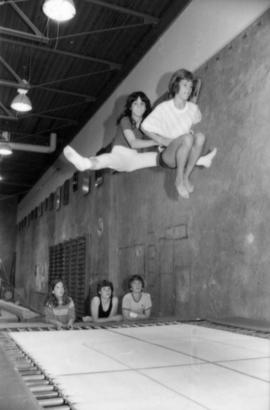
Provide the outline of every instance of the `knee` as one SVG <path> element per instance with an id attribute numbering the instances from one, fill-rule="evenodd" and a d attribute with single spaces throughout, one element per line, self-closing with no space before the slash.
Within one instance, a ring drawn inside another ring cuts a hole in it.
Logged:
<path id="1" fill-rule="evenodd" d="M 196 133 L 195 136 L 195 144 L 198 146 L 203 146 L 205 142 L 205 135 L 201 133 Z"/>
<path id="2" fill-rule="evenodd" d="M 191 149 L 192 146 L 194 142 L 194 136 L 191 134 L 185 134 L 183 137 L 183 143 L 186 148 Z"/>

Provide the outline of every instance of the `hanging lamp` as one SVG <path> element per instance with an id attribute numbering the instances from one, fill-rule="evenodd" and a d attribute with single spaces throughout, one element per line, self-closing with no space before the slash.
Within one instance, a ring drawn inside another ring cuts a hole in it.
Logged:
<path id="1" fill-rule="evenodd" d="M 18 88 L 17 91 L 18 93 L 14 98 L 11 103 L 11 108 L 19 112 L 28 112 L 32 110 L 32 104 L 28 96 L 26 95 L 28 91 L 28 89 L 22 88 Z M 26 80 L 21 81 L 26 85 L 28 84 Z"/>
<path id="2" fill-rule="evenodd" d="M 63 22 L 67 21 L 71 19 L 75 16 L 76 12 L 76 9 L 73 0 L 45 0 L 42 8 L 45 15 L 49 18 L 58 22 Z"/>

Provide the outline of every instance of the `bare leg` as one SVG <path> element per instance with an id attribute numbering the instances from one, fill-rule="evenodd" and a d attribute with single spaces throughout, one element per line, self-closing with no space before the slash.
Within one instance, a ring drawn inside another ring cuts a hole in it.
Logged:
<path id="1" fill-rule="evenodd" d="M 205 140 L 205 136 L 201 133 L 198 133 L 194 135 L 194 142 L 190 151 L 190 152 L 184 173 L 184 183 L 189 193 L 193 192 L 194 190 L 194 186 L 190 183 L 189 178 L 190 175 L 193 170 L 195 165 L 197 161 L 200 156 Z"/>
<path id="2" fill-rule="evenodd" d="M 193 134 L 186 134 L 174 140 L 165 148 L 162 154 L 162 159 L 166 165 L 172 168 L 176 168 L 176 180 L 175 182 L 176 188 L 180 196 L 184 198 L 188 198 L 189 194 L 184 184 L 184 172 L 187 160 L 190 154 L 191 148 L 193 144 Z"/>
<path id="3" fill-rule="evenodd" d="M 176 153 L 176 161 L 177 165 L 176 174 L 176 179 L 175 184 L 179 195 L 184 198 L 189 198 L 189 188 L 186 184 L 185 175 L 185 166 L 190 157 L 190 153 L 192 149 L 193 139 L 193 135 L 189 134 L 183 136 L 183 142 L 182 146 L 179 147 Z"/>

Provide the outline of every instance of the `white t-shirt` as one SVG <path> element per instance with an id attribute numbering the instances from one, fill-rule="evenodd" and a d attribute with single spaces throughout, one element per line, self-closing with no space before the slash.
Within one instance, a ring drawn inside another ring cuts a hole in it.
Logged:
<path id="1" fill-rule="evenodd" d="M 126 309 L 136 313 L 145 313 L 146 310 L 152 307 L 151 297 L 149 293 L 146 293 L 142 292 L 140 300 L 137 302 L 133 299 L 132 293 L 128 293 L 123 297 L 122 304 L 122 309 Z"/>
<path id="2" fill-rule="evenodd" d="M 174 99 L 170 99 L 172 100 L 165 101 L 159 104 L 146 118 L 142 123 L 142 129 L 148 132 L 151 132 L 170 139 L 174 139 L 180 136 L 190 132 L 191 127 L 201 121 L 201 113 L 198 106 L 191 102 L 186 102 L 185 107 L 182 109 L 177 108 L 174 103 Z"/>

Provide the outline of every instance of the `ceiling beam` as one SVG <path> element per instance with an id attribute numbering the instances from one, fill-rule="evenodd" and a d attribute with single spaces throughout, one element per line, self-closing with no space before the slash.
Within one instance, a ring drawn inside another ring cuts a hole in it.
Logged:
<path id="1" fill-rule="evenodd" d="M 4 5 L 8 5 L 9 4 L 14 3 L 14 0 L 4 0 L 0 1 L 0 6 Z M 17 3 L 21 2 L 25 2 L 30 0 L 16 0 Z"/>
<path id="2" fill-rule="evenodd" d="M 14 116 L 13 112 L 10 110 L 0 101 L 0 106 L 4 112 L 5 112 L 8 117 L 9 118 L 13 118 Z"/>
<path id="3" fill-rule="evenodd" d="M 63 94 L 80 97 L 86 99 L 89 103 L 90 101 L 92 102 L 96 100 L 97 99 L 93 96 L 88 95 L 67 90 L 60 89 L 48 87 L 46 87 L 42 85 L 30 85 L 29 83 L 11 82 L 13 81 L 4 80 L 0 79 L 0 86 L 4 86 L 8 87 L 19 88 L 28 89 L 26 90 L 40 89 L 51 92 Z M 52 83 L 54 82 L 48 82 L 50 83 L 48 84 Z M 1 61 L 1 57 L 0 55 L 0 59 Z M 62 81 L 64 80 L 60 80 L 60 82 Z"/>
<path id="4" fill-rule="evenodd" d="M 86 36 L 94 34 L 100 34 L 108 32 L 116 31 L 125 29 L 129 29 L 134 28 L 143 27 L 149 23 L 142 22 L 142 23 L 129 24 L 125 25 L 111 27 L 83 32 L 76 33 L 58 36 L 59 37 L 50 37 L 50 40 L 59 40 L 84 36 Z"/>
<path id="5" fill-rule="evenodd" d="M 60 50 L 52 48 L 25 42 L 12 39 L 9 39 L 1 37 L 1 42 L 20 46 L 25 47 L 29 47 L 39 51 L 44 52 L 50 53 L 61 56 L 65 56 L 98 63 L 109 65 L 111 69 L 121 70 L 121 65 L 111 61 L 105 59 L 101 59 L 81 54 L 70 52 L 64 50 Z"/>
<path id="6" fill-rule="evenodd" d="M 65 117 L 61 117 L 48 115 L 39 113 L 34 113 L 27 115 L 26 119 L 27 118 L 32 117 L 39 117 L 41 118 L 54 120 L 59 121 L 63 121 L 70 125 L 78 125 L 78 121 L 69 119 Z M 25 116 L 23 117 L 18 118 L 18 120 L 21 120 L 25 118 Z"/>
<path id="7" fill-rule="evenodd" d="M 0 79 L 0 86 L 12 87 L 13 88 L 20 88 L 29 90 L 30 88 L 30 87 L 29 83 L 22 83 L 16 82 Z"/>
<path id="8" fill-rule="evenodd" d="M 21 183 L 11 182 L 4 179 L 6 178 L 4 178 L 0 180 L 0 184 L 3 185 L 17 186 L 18 188 L 23 186 L 26 187 L 31 187 L 34 185 L 32 184 L 27 184 L 23 183 L 19 182 Z"/>
<path id="9" fill-rule="evenodd" d="M 16 13 L 23 21 L 26 25 L 32 32 L 33 33 L 20 30 L 18 30 L 8 27 L 0 26 L 0 33 L 8 35 L 33 41 L 43 42 L 47 44 L 50 42 L 49 38 L 43 35 L 43 34 L 33 23 L 29 18 L 14 1 L 10 1 L 9 3 Z"/>
<path id="10" fill-rule="evenodd" d="M 97 99 L 95 97 L 85 94 L 75 92 L 71 91 L 54 88 L 36 85 L 30 88 L 31 89 L 43 89 L 41 90 L 57 93 L 64 94 L 78 97 L 86 99 L 89 102 L 93 102 Z"/>
<path id="11" fill-rule="evenodd" d="M 19 83 L 23 82 L 22 81 L 21 77 L 16 73 L 14 69 L 10 66 L 4 58 L 0 56 L 0 61 L 10 73 L 17 81 Z"/>
<path id="12" fill-rule="evenodd" d="M 38 131 L 34 133 L 20 132 L 15 130 L 9 129 L 7 131 L 10 132 L 11 136 L 18 135 L 12 142 L 22 141 L 28 138 L 40 136 L 46 134 L 48 134 L 57 130 L 65 128 L 70 126 L 70 123 L 66 124 L 63 124 L 56 127 L 49 128 Z M 4 127 L 5 129 L 6 130 L 6 127 Z"/>
<path id="13" fill-rule="evenodd" d="M 37 35 L 14 29 L 2 26 L 0 26 L 0 34 L 10 35 L 11 36 L 29 40 L 34 41 L 47 43 L 48 44 L 50 40 L 49 38 L 42 36 L 37 36 Z"/>
<path id="14" fill-rule="evenodd" d="M 19 118 L 18 118 L 14 116 L 13 117 L 8 115 L 0 115 L 0 119 L 10 120 L 17 121 L 18 121 Z"/>
<path id="15" fill-rule="evenodd" d="M 40 84 L 32 85 L 32 88 L 50 85 L 51 84 L 55 84 L 67 81 L 75 80 L 78 79 L 91 76 L 105 73 L 113 71 L 111 69 L 107 69 L 105 70 L 100 70 L 93 72 L 89 72 L 84 74 L 72 76 L 60 79 L 58 79 L 50 81 Z M 0 81 L 0 86 L 1 84 L 1 79 Z"/>
<path id="16" fill-rule="evenodd" d="M 35 34 L 39 39 L 40 40 L 46 41 L 48 40 L 35 25 L 29 18 L 20 8 L 15 2 L 11 2 L 11 6 L 19 16 L 26 24 Z"/>
<path id="17" fill-rule="evenodd" d="M 121 13 L 127 14 L 141 18 L 146 22 L 153 24 L 157 24 L 159 23 L 159 19 L 150 15 L 143 13 L 139 12 L 135 10 L 124 7 L 119 6 L 115 4 L 111 4 L 106 2 L 102 0 L 85 0 L 86 2 L 94 4 L 99 6 L 108 8 Z"/>
<path id="18" fill-rule="evenodd" d="M 52 112 L 59 111 L 65 109 L 66 109 L 80 105 L 84 104 L 88 104 L 88 101 L 82 101 L 80 102 L 68 104 L 61 106 L 60 106 L 46 110 L 40 112 L 28 114 L 24 115 L 24 118 L 28 118 L 34 115 L 46 114 Z"/>

